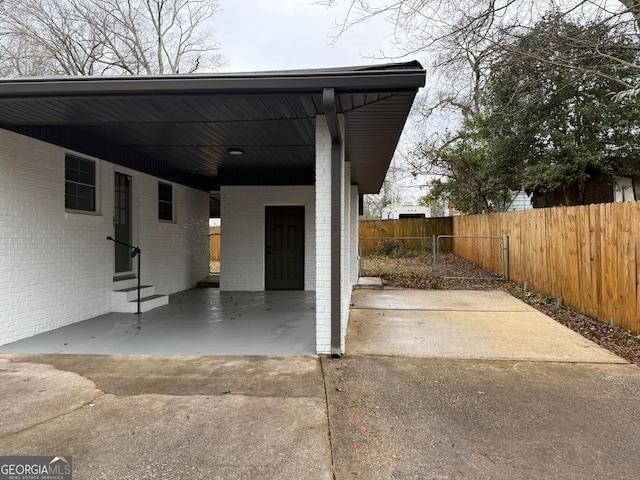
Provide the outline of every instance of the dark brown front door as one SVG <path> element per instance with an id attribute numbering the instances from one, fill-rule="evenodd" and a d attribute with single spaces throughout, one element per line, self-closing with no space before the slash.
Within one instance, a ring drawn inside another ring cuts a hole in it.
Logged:
<path id="1" fill-rule="evenodd" d="M 304 290 L 304 206 L 279 206 L 277 207 L 265 207 L 265 290 Z"/>

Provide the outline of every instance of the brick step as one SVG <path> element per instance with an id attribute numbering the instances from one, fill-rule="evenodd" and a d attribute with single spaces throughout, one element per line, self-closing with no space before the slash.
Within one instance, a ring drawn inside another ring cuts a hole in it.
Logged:
<path id="1" fill-rule="evenodd" d="M 138 291 L 137 287 L 132 287 L 113 291 L 111 294 L 112 303 L 115 302 L 127 302 L 137 300 Z M 155 286 L 145 285 L 141 287 L 140 292 L 141 298 L 147 297 L 155 295 Z"/>
<path id="2" fill-rule="evenodd" d="M 113 312 L 120 313 L 137 313 L 138 309 L 138 291 L 137 287 L 133 287 L 114 291 L 112 292 L 111 301 L 111 307 Z M 141 296 L 140 303 L 140 312 L 143 313 L 158 307 L 169 304 L 169 296 L 155 294 L 155 286 L 145 285 L 147 286 L 141 286 L 140 291 Z"/>

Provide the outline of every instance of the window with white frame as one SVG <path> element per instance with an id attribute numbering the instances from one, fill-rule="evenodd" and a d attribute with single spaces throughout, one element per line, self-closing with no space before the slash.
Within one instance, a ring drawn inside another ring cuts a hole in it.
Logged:
<path id="1" fill-rule="evenodd" d="M 96 212 L 96 163 L 95 161 L 69 154 L 65 154 L 65 209 L 87 212 Z"/>
<path id="2" fill-rule="evenodd" d="M 158 216 L 159 220 L 172 222 L 174 219 L 173 185 L 159 181 L 158 186 Z"/>

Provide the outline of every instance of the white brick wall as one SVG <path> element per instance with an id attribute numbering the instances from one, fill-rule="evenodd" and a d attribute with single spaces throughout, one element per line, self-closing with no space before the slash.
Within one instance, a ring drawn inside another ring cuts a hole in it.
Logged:
<path id="1" fill-rule="evenodd" d="M 173 183 L 175 216 L 173 223 L 158 221 L 158 180 L 150 176 L 141 174 L 136 176 L 140 190 L 139 219 L 139 237 L 138 244 L 142 250 L 142 282 L 156 285 L 156 294 L 170 294 L 190 288 L 195 287 L 197 282 L 207 276 L 209 271 L 209 194 Z"/>
<path id="2" fill-rule="evenodd" d="M 315 229 L 316 217 L 314 186 L 221 186 L 221 256 L 220 289 L 228 291 L 259 291 L 264 290 L 265 207 L 282 205 L 305 206 L 305 290 L 315 290 L 316 266 L 315 261 L 316 239 Z"/>
<path id="3" fill-rule="evenodd" d="M 99 209 L 98 216 L 64 212 L 64 149 L 0 129 L 0 344 L 5 344 L 36 334 L 109 312 L 114 264 L 113 244 L 105 239 L 113 233 L 113 174 L 115 166 L 107 162 L 97 162 Z M 128 172 L 133 175 L 135 216 L 139 222 L 136 238 L 143 250 L 143 283 L 157 283 L 161 292 L 172 293 L 188 288 L 208 272 L 208 194 L 177 186 L 178 223 L 174 225 L 157 224 L 157 183 L 153 177 L 136 172 Z"/>

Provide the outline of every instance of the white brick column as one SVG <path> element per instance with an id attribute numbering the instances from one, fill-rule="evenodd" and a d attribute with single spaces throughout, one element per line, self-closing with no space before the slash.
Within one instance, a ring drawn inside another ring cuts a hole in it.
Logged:
<path id="1" fill-rule="evenodd" d="M 331 192 L 331 150 L 332 142 L 325 116 L 320 114 L 316 119 L 316 272 L 316 334 L 317 354 L 331 354 L 331 349 Z M 341 241 L 342 275 L 340 282 L 342 315 L 341 316 L 341 347 L 344 352 L 344 334 L 346 327 L 351 288 L 345 288 L 344 278 L 348 278 L 345 268 L 345 251 L 348 247 L 348 243 L 345 244 L 345 218 L 349 218 L 350 214 L 345 211 L 345 201 L 343 201 L 341 212 Z M 341 183 L 344 198 L 349 196 L 344 187 L 345 179 L 344 143 L 341 152 Z M 339 114 L 338 118 L 342 132 L 342 138 L 344 138 L 344 121 L 343 116 Z"/>
<path id="2" fill-rule="evenodd" d="M 345 352 L 345 339 L 349 316 L 349 309 L 352 289 L 350 272 L 351 248 L 351 215 L 350 211 L 351 205 L 350 184 L 351 170 L 351 166 L 350 162 L 344 162 L 344 169 L 342 198 L 343 202 L 341 219 L 342 231 L 341 245 L 342 255 L 342 267 L 341 271 L 342 275 L 341 284 L 341 351 Z"/>
<path id="3" fill-rule="evenodd" d="M 350 250 L 351 254 L 350 271 L 350 276 L 351 284 L 353 285 L 357 284 L 359 272 L 359 225 L 358 221 L 359 217 L 359 194 L 357 185 L 352 185 L 350 188 L 351 204 L 350 212 L 351 210 L 351 226 L 350 230 L 351 238 L 351 246 Z"/>
<path id="4" fill-rule="evenodd" d="M 316 117 L 316 175 L 315 186 L 316 208 L 316 349 L 318 354 L 329 354 L 331 347 L 331 147 L 332 143 L 325 116 L 321 115 Z"/>

